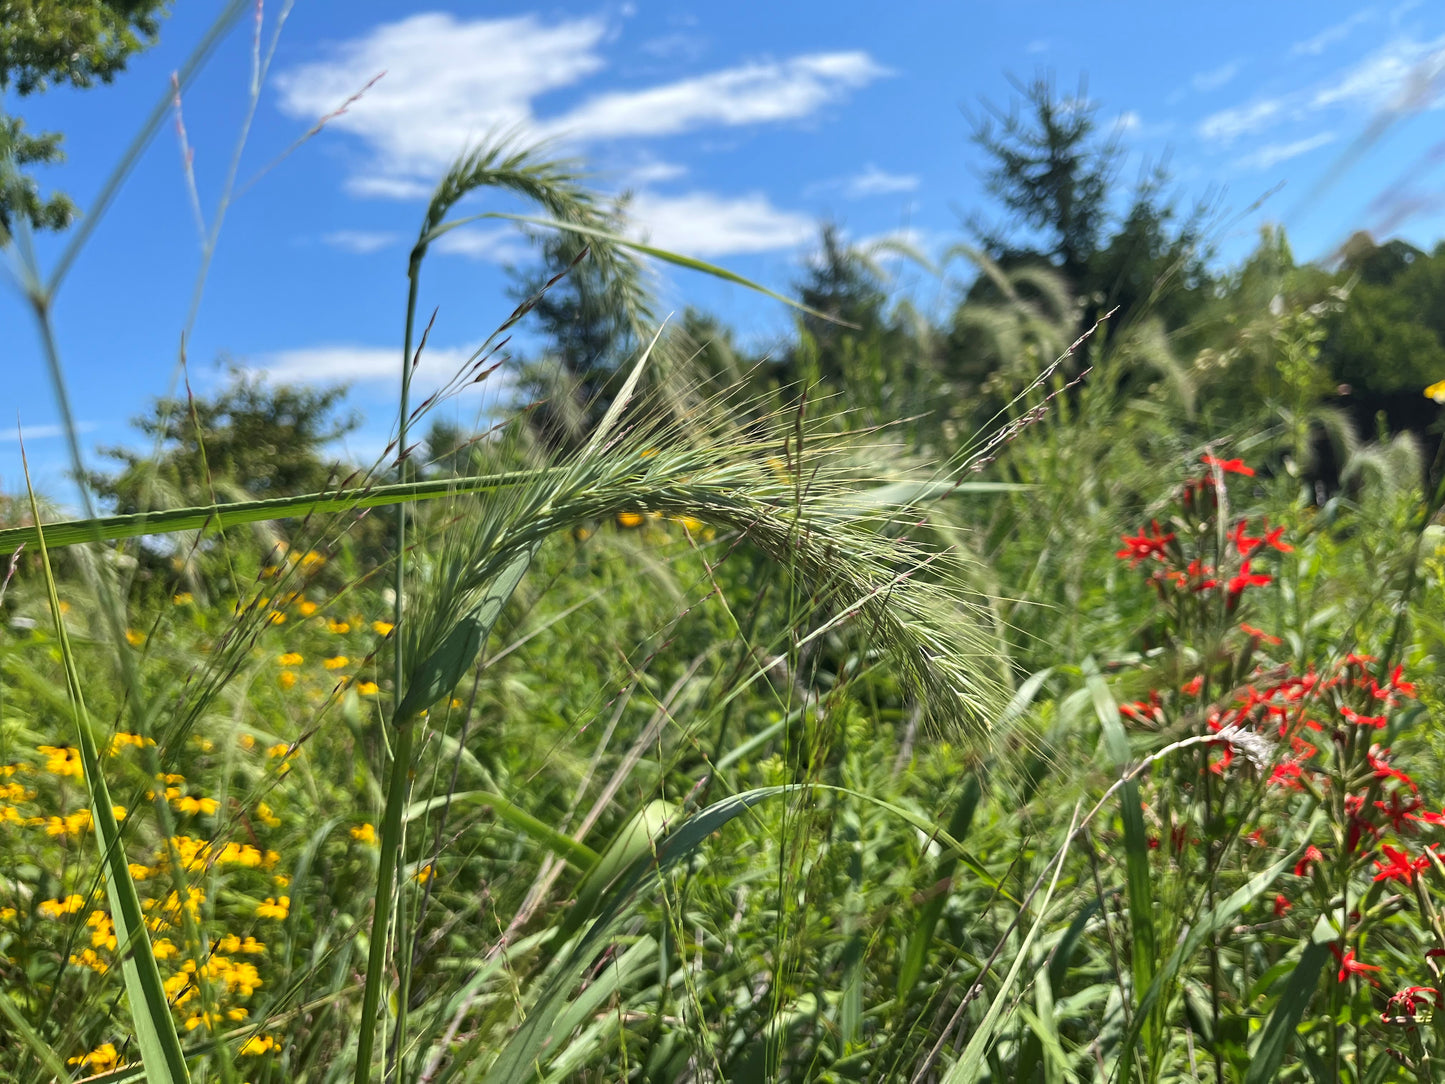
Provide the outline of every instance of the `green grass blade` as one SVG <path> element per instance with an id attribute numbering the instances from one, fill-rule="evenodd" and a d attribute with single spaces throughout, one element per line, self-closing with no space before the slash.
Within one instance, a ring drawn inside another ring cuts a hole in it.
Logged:
<path id="1" fill-rule="evenodd" d="M 51 549 L 96 541 L 111 541 L 192 530 L 217 529 L 259 522 L 388 506 L 446 496 L 490 492 L 536 480 L 544 471 L 518 471 L 464 478 L 411 482 L 223 504 L 77 520 L 59 521 L 44 525 L 46 540 Z M 22 545 L 36 545 L 38 538 L 36 526 L 23 526 L 0 530 L 0 551 L 10 552 Z"/>
<path id="2" fill-rule="evenodd" d="M 1059 852 L 1052 877 L 1042 899 L 1037 907 L 1037 917 L 1014 954 L 1013 963 L 990 1004 L 983 1020 L 970 1038 L 959 1061 L 954 1064 L 943 1078 L 943 1084 L 971 1084 L 980 1077 L 984 1059 L 1011 996 L 1013 987 L 1029 958 L 1029 952 L 1046 919 L 1049 905 L 1062 873 L 1069 848 L 1064 846 Z M 1069 829 L 1069 836 L 1073 833 L 1077 820 L 1077 811 Z"/>
<path id="3" fill-rule="evenodd" d="M 518 807 L 499 794 L 486 791 L 463 791 L 449 796 L 445 794 L 412 803 L 405 812 L 408 821 L 417 819 L 433 809 L 449 804 L 456 809 L 471 805 L 489 807 L 497 817 L 543 845 L 570 865 L 584 871 L 594 866 L 598 860 L 597 852 Z"/>
<path id="4" fill-rule="evenodd" d="M 1333 936 L 1326 930 L 1326 940 L 1314 936 L 1307 942 L 1299 960 L 1291 974 L 1285 989 L 1267 1020 L 1251 1058 L 1249 1067 L 1244 1077 L 1244 1084 L 1267 1084 L 1275 1079 L 1306 1010 L 1315 993 L 1320 973 L 1329 957 Z"/>
<path id="5" fill-rule="evenodd" d="M 129 869 L 101 760 L 82 693 L 83 683 L 66 628 L 43 530 L 37 530 L 38 549 L 77 731 L 83 770 L 117 943 L 127 946 L 122 968 L 137 1042 L 149 1084 L 184 1084 L 190 1077 L 162 978 L 145 923 L 140 899 Z M 32 488 L 30 495 L 32 515 L 38 520 L 38 508 Z"/>

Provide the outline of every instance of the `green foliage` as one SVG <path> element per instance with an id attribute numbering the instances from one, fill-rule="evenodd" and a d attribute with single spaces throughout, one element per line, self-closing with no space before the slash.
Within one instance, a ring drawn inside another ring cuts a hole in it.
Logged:
<path id="1" fill-rule="evenodd" d="M 0 4 L 0 92 L 13 91 L 22 98 L 61 83 L 81 90 L 99 81 L 109 83 L 125 66 L 131 56 L 155 42 L 166 0 L 86 0 L 78 3 L 53 0 L 3 0 Z M 23 171 L 29 166 L 54 164 L 63 158 L 60 133 L 27 134 L 20 118 L 0 113 L 0 241 L 6 240 L 18 221 L 40 229 L 64 229 L 76 211 L 65 195 L 42 196 L 35 181 Z"/>

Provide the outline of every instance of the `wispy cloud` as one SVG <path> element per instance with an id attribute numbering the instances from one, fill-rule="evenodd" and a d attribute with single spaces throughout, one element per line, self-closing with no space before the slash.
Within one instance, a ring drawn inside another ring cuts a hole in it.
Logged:
<path id="1" fill-rule="evenodd" d="M 638 187 L 680 178 L 688 173 L 688 168 L 678 163 L 653 159 L 635 162 L 619 173 L 623 183 L 631 187 Z"/>
<path id="2" fill-rule="evenodd" d="M 1445 35 L 1432 41 L 1415 41 L 1404 38 L 1398 39 L 1375 51 L 1337 77 L 1320 86 L 1310 98 L 1310 107 L 1317 109 L 1340 103 L 1358 103 L 1373 109 L 1418 108 L 1429 104 L 1429 98 L 1439 96 L 1445 72 Z"/>
<path id="3" fill-rule="evenodd" d="M 869 196 L 891 194 L 913 191 L 919 187 L 919 179 L 916 175 L 890 173 L 875 166 L 870 163 L 862 172 L 846 180 L 843 186 L 844 195 L 850 198 L 860 198 Z"/>
<path id="4" fill-rule="evenodd" d="M 361 383 L 397 379 L 400 355 L 397 348 L 338 344 L 289 349 L 264 355 L 246 367 L 247 371 L 264 375 L 276 381 L 299 383 Z M 466 347 L 446 349 L 429 346 L 422 356 L 418 371 L 420 377 L 441 381 L 461 368 L 472 355 L 472 350 Z"/>
<path id="5" fill-rule="evenodd" d="M 889 73 L 863 52 L 840 52 L 806 55 L 779 62 L 748 64 L 637 91 L 615 91 L 598 95 L 571 112 L 544 125 L 554 134 L 589 140 L 626 137 L 657 137 L 674 135 L 706 126 L 733 127 L 803 118 L 854 90 Z"/>
<path id="6" fill-rule="evenodd" d="M 1285 122 L 1313 121 L 1318 126 L 1317 114 L 1333 109 L 1370 112 L 1379 117 L 1392 112 L 1438 107 L 1445 101 L 1445 35 L 1430 41 L 1400 37 L 1309 88 L 1276 97 L 1264 97 L 1210 114 L 1196 128 L 1202 138 L 1227 146 L 1243 136 L 1255 134 Z"/>
<path id="7" fill-rule="evenodd" d="M 1331 46 L 1343 41 L 1347 38 L 1352 30 L 1366 22 L 1371 21 L 1377 16 L 1373 8 L 1364 8 L 1340 22 L 1330 26 L 1311 37 L 1295 43 L 1290 50 L 1292 56 L 1311 55 L 1319 55 Z"/>
<path id="8" fill-rule="evenodd" d="M 840 192 L 846 199 L 855 199 L 913 191 L 919 187 L 919 178 L 915 175 L 890 173 L 869 162 L 858 174 L 817 182 L 809 186 L 803 193 L 810 197 L 830 192 Z"/>
<path id="9" fill-rule="evenodd" d="M 1051 47 L 1050 42 L 1046 39 L 1035 39 L 1028 42 L 1026 48 L 1026 52 L 1031 55 L 1041 54 L 1048 51 Z"/>
<path id="10" fill-rule="evenodd" d="M 1248 171 L 1258 171 L 1267 170 L 1280 163 L 1297 157 L 1336 141 L 1338 137 L 1333 131 L 1325 131 L 1309 137 L 1286 143 L 1275 143 L 1266 145 L 1240 159 L 1236 164 L 1238 169 Z"/>
<path id="11" fill-rule="evenodd" d="M 372 153 L 371 161 L 345 182 L 347 191 L 356 196 L 415 199 L 429 191 L 429 182 L 467 145 L 499 130 L 577 142 L 671 136 L 707 127 L 730 128 L 803 119 L 889 73 L 864 51 L 827 52 L 744 64 L 654 86 L 595 94 L 565 114 L 539 118 L 534 107 L 545 94 L 580 84 L 606 66 L 600 49 L 608 39 L 608 26 L 601 18 L 574 18 L 545 22 L 537 16 L 470 20 L 443 13 L 427 13 L 389 23 L 333 48 L 329 55 L 286 71 L 277 79 L 282 113 L 308 122 L 331 111 L 380 72 L 387 74 L 327 126 L 360 139 Z"/>
<path id="12" fill-rule="evenodd" d="M 732 198 L 705 192 L 695 192 L 673 197 L 644 192 L 638 194 L 629 208 L 637 232 L 655 246 L 701 257 L 764 252 L 791 248 L 810 239 L 817 228 L 811 215 L 775 208 L 764 194 L 756 193 Z"/>
<path id="13" fill-rule="evenodd" d="M 1205 118 L 1200 124 L 1198 130 L 1202 137 L 1209 140 L 1229 144 L 1242 136 L 1259 131 L 1283 118 L 1287 102 L 1282 98 L 1262 98 L 1246 104 L 1221 110 Z"/>
<path id="14" fill-rule="evenodd" d="M 401 234 L 388 231 L 340 230 L 324 234 L 321 239 L 325 245 L 355 254 L 370 254 L 392 246 L 400 240 Z"/>
<path id="15" fill-rule="evenodd" d="M 1220 89 L 1234 79 L 1242 67 L 1241 61 L 1233 60 L 1216 68 L 1195 74 L 1191 80 L 1191 84 L 1195 90 L 1204 93 Z"/>
<path id="16" fill-rule="evenodd" d="M 48 424 L 47 425 L 25 426 L 0 430 L 0 442 L 18 442 L 23 438 L 26 442 L 58 438 L 66 435 L 66 428 L 60 425 Z M 99 426 L 95 422 L 81 421 L 76 424 L 76 432 L 83 433 L 94 431 Z"/>
<path id="17" fill-rule="evenodd" d="M 381 71 L 387 75 L 327 127 L 356 135 L 369 145 L 390 177 L 436 172 L 471 141 L 491 131 L 531 120 L 534 98 L 574 84 L 605 66 L 598 49 L 608 30 L 598 18 L 568 19 L 548 24 L 531 15 L 514 18 L 465 20 L 446 13 L 425 13 L 376 27 L 369 33 L 335 47 L 330 56 L 298 66 L 279 75 L 280 108 L 286 115 L 308 121 L 327 113 Z M 384 195 L 373 181 L 369 194 Z"/>
<path id="18" fill-rule="evenodd" d="M 503 226 L 490 228 L 464 227 L 452 230 L 436 240 L 431 247 L 439 253 L 465 256 L 474 259 L 505 266 L 521 264 L 533 251 L 515 228 Z"/>

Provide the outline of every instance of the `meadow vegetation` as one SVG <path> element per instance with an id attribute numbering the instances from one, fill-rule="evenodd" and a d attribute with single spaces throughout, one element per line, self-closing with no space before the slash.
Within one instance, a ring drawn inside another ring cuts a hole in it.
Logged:
<path id="1" fill-rule="evenodd" d="M 1441 1071 L 1445 796 L 1435 712 L 1445 704 L 1445 483 L 1434 385 L 1445 377 L 1444 252 L 1355 236 L 1330 267 L 1298 265 L 1277 227 L 1234 269 L 1210 257 L 1211 208 L 1178 214 L 1162 173 L 1125 193 L 1091 115 L 1040 82 L 976 125 L 998 206 L 937 262 L 898 243 L 859 251 L 831 226 L 793 295 L 795 334 L 756 358 L 705 313 L 659 322 L 647 291 L 647 264 L 729 274 L 628 240 L 625 211 L 593 194 L 576 167 L 500 141 L 463 155 L 437 187 L 411 253 L 394 440 L 376 464 L 332 462 L 330 441 L 351 424 L 339 392 L 240 381 L 208 398 L 161 400 L 108 470 L 74 455 L 92 507 L 72 520 L 21 492 L 0 506 L 0 1079 L 291 1081 L 1432 1081 Z M 501 189 L 535 203 L 539 266 L 521 273 L 499 330 L 439 392 L 412 392 L 428 245 Z M 17 221 L 15 255 L 59 393 L 66 383 L 49 319 L 65 266 L 43 278 Z M 472 430 L 441 408 L 502 365 L 516 390 Z M 498 344 L 523 320 L 543 346 L 513 359 Z"/>

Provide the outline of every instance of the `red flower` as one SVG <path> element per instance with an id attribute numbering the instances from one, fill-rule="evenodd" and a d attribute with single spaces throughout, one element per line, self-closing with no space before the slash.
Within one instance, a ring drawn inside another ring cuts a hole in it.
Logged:
<path id="1" fill-rule="evenodd" d="M 1267 633 L 1262 630 L 1245 623 L 1241 623 L 1240 628 L 1243 632 L 1259 641 L 1273 645 L 1278 645 L 1283 642 L 1280 638 Z"/>
<path id="2" fill-rule="evenodd" d="M 1294 547 L 1282 541 L 1283 526 L 1271 530 L 1267 528 L 1267 520 L 1262 520 L 1262 527 L 1266 532 L 1263 539 L 1263 544 L 1283 553 L 1293 552 Z"/>
<path id="3" fill-rule="evenodd" d="M 1348 976 L 1354 974 L 1361 974 L 1381 970 L 1380 965 L 1368 965 L 1356 960 L 1354 949 L 1349 949 L 1342 956 L 1337 946 L 1331 945 L 1332 951 L 1341 965 L 1337 980 L 1342 983 L 1346 981 Z M 1376 981 L 1371 979 L 1372 984 Z"/>
<path id="4" fill-rule="evenodd" d="M 1391 879 L 1398 880 L 1405 884 L 1412 884 L 1416 873 L 1429 867 L 1429 858 L 1423 855 L 1412 860 L 1407 852 L 1384 844 L 1381 849 L 1389 860 L 1388 862 L 1374 861 L 1374 865 L 1380 872 L 1372 879 L 1376 882 Z"/>
<path id="5" fill-rule="evenodd" d="M 1300 781 L 1303 769 L 1302 764 L 1294 760 L 1287 760 L 1276 765 L 1268 781 L 1271 784 L 1284 786 L 1290 789 L 1299 790 L 1304 789 Z"/>
<path id="6" fill-rule="evenodd" d="M 1403 669 L 1402 665 L 1397 665 L 1394 669 L 1389 680 L 1391 689 L 1401 695 L 1412 699 L 1416 697 L 1416 689 L 1414 684 L 1402 681 Z"/>
<path id="7" fill-rule="evenodd" d="M 1189 696 L 1197 696 L 1201 691 L 1203 684 L 1203 675 L 1197 675 L 1180 688 L 1182 693 Z"/>
<path id="8" fill-rule="evenodd" d="M 1244 464 L 1242 460 L 1237 458 L 1228 460 L 1220 459 L 1211 455 L 1206 454 L 1201 457 L 1201 461 L 1207 466 L 1214 467 L 1225 473 L 1234 473 L 1246 476 L 1253 476 L 1255 471 Z"/>
<path id="9" fill-rule="evenodd" d="M 1230 594 L 1240 594 L 1246 587 L 1268 585 L 1272 579 L 1268 574 L 1254 574 L 1250 572 L 1250 563 L 1247 559 L 1242 565 L 1240 573 L 1231 579 L 1228 588 Z"/>
<path id="10" fill-rule="evenodd" d="M 1164 533 L 1156 519 L 1151 524 L 1153 531 L 1152 537 L 1142 527 L 1137 537 L 1121 536 L 1125 548 L 1116 552 L 1116 557 L 1129 560 L 1131 568 L 1137 567 L 1139 563 L 1151 557 L 1163 560 L 1166 546 L 1177 538 L 1174 532 Z"/>
<path id="11" fill-rule="evenodd" d="M 1424 805 L 1418 796 L 1402 803 L 1399 790 L 1391 790 L 1388 803 L 1377 800 L 1374 804 L 1377 809 L 1381 810 L 1391 822 L 1396 833 L 1402 833 L 1407 827 L 1404 822 L 1408 820 L 1427 819 L 1435 815 L 1427 813 L 1423 818 L 1416 818 L 1413 813 Z"/>
<path id="12" fill-rule="evenodd" d="M 1273 911 L 1276 917 L 1283 917 L 1293 904 L 1282 894 L 1277 894 L 1275 898 Z"/>
<path id="13" fill-rule="evenodd" d="M 1251 537 L 1246 534 L 1247 521 L 1241 519 L 1236 526 L 1226 537 L 1236 545 L 1238 553 L 1244 557 L 1248 557 L 1265 542 L 1264 537 Z"/>
<path id="14" fill-rule="evenodd" d="M 1432 1005 L 1432 996 L 1438 1003 L 1439 991 L 1435 988 L 1420 986 L 1411 986 L 1391 996 L 1387 1004 L 1397 1008 L 1400 1014 L 1413 1017 L 1421 1006 L 1428 1008 Z M 1387 1022 L 1391 1013 L 1382 1014 L 1382 1021 Z"/>
<path id="15" fill-rule="evenodd" d="M 1294 868 L 1294 876 L 1300 876 L 1306 875 L 1312 863 L 1323 860 L 1323 855 L 1317 846 L 1311 844 L 1306 849 L 1303 855 Z"/>
<path id="16" fill-rule="evenodd" d="M 1349 721 L 1357 725 L 1372 726 L 1376 729 L 1384 729 L 1387 723 L 1387 715 L 1368 716 L 1357 713 L 1345 705 L 1341 710 L 1341 714 Z"/>
<path id="17" fill-rule="evenodd" d="M 1367 758 L 1370 765 L 1374 770 L 1375 777 L 1380 780 L 1396 779 L 1405 784 L 1413 792 L 1418 792 L 1418 788 L 1409 775 L 1399 769 L 1395 769 L 1388 764 L 1387 758 L 1389 754 L 1389 750 L 1381 750 L 1378 755 L 1373 751 L 1367 754 Z"/>

